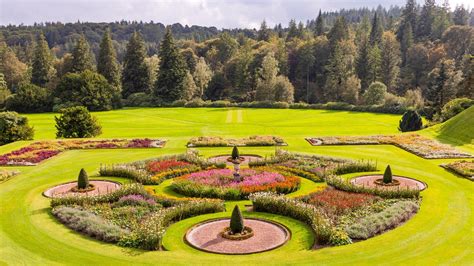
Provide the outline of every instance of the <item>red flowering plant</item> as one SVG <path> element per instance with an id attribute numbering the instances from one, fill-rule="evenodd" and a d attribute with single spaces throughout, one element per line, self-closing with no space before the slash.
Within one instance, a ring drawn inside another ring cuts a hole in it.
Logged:
<path id="1" fill-rule="evenodd" d="M 146 170 L 152 173 L 157 173 L 162 172 L 168 170 L 181 169 L 189 167 L 193 165 L 189 163 L 184 161 L 179 161 L 175 159 L 169 159 L 171 160 L 156 161 L 152 161 L 148 162 L 146 166 Z"/>

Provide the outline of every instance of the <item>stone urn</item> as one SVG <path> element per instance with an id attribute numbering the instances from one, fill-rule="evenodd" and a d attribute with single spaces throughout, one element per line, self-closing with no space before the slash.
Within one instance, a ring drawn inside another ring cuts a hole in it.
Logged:
<path id="1" fill-rule="evenodd" d="M 240 164 L 246 159 L 242 157 L 240 157 L 238 149 L 236 146 L 234 146 L 231 157 L 229 157 L 228 156 L 227 161 L 232 163 L 234 166 L 234 174 L 233 172 L 235 182 L 241 182 L 242 180 L 242 179 L 239 172 L 240 168 Z"/>

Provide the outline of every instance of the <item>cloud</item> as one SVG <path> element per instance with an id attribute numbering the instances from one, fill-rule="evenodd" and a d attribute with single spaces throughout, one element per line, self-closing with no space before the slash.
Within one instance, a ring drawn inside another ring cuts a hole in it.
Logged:
<path id="1" fill-rule="evenodd" d="M 161 22 L 165 24 L 179 23 L 193 25 L 215 26 L 219 28 L 229 28 L 242 27 L 257 28 L 264 18 L 270 26 L 280 23 L 286 25 L 291 18 L 300 21 L 315 18 L 319 8 L 326 12 L 343 8 L 375 7 L 380 3 L 387 7 L 391 5 L 404 5 L 405 0 L 394 0 L 390 1 L 374 0 L 297 0 L 291 1 L 285 0 L 170 0 L 35 0 L 0 0 L 0 24 L 32 24 L 36 22 L 54 21 L 69 22 L 81 21 L 98 22 L 106 22 L 124 20 L 150 21 Z M 470 0 L 450 0 L 452 8 L 458 4 L 469 4 Z"/>

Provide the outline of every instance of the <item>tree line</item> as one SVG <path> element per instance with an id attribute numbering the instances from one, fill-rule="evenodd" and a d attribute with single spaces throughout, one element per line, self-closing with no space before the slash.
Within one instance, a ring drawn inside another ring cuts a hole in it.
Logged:
<path id="1" fill-rule="evenodd" d="M 32 26 L 7 26 L 1 28 L 0 43 L 0 107 L 21 112 L 44 112 L 79 105 L 85 106 L 90 110 L 108 110 L 126 105 L 133 106 L 160 106 L 179 101 L 208 100 L 226 100 L 234 102 L 292 102 L 317 103 L 341 102 L 357 105 L 405 106 L 420 109 L 426 105 L 432 112 L 438 112 L 450 100 L 461 97 L 474 98 L 474 29 L 471 25 L 473 14 L 460 5 L 452 11 L 447 2 L 438 7 L 433 0 L 426 0 L 421 7 L 413 0 L 408 0 L 404 8 L 343 10 L 336 12 L 319 13 L 316 18 L 303 24 L 292 20 L 285 29 L 279 24 L 271 29 L 264 20 L 258 30 L 240 29 L 219 31 L 215 28 L 197 27 L 160 26 L 154 35 L 146 23 L 115 23 L 44 24 Z M 73 25 L 85 25 L 83 32 L 71 35 L 62 32 Z M 120 25 L 120 30 L 133 29 L 126 42 L 115 33 Z M 33 31 L 36 37 L 22 42 L 24 36 Z M 97 49 L 93 49 L 97 41 L 97 32 L 102 32 Z M 122 53 L 117 43 L 125 45 Z M 51 28 L 56 30 L 51 38 Z"/>

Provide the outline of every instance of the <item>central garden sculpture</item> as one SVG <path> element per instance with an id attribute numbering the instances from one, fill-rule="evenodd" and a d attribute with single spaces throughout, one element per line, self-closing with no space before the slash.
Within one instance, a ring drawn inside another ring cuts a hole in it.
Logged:
<path id="1" fill-rule="evenodd" d="M 245 160 L 245 158 L 240 156 L 237 146 L 234 146 L 232 152 L 231 157 L 228 158 L 227 161 L 232 162 L 234 166 L 234 179 L 237 183 L 238 182 L 242 181 L 242 179 L 239 172 L 240 168 L 240 164 Z"/>

